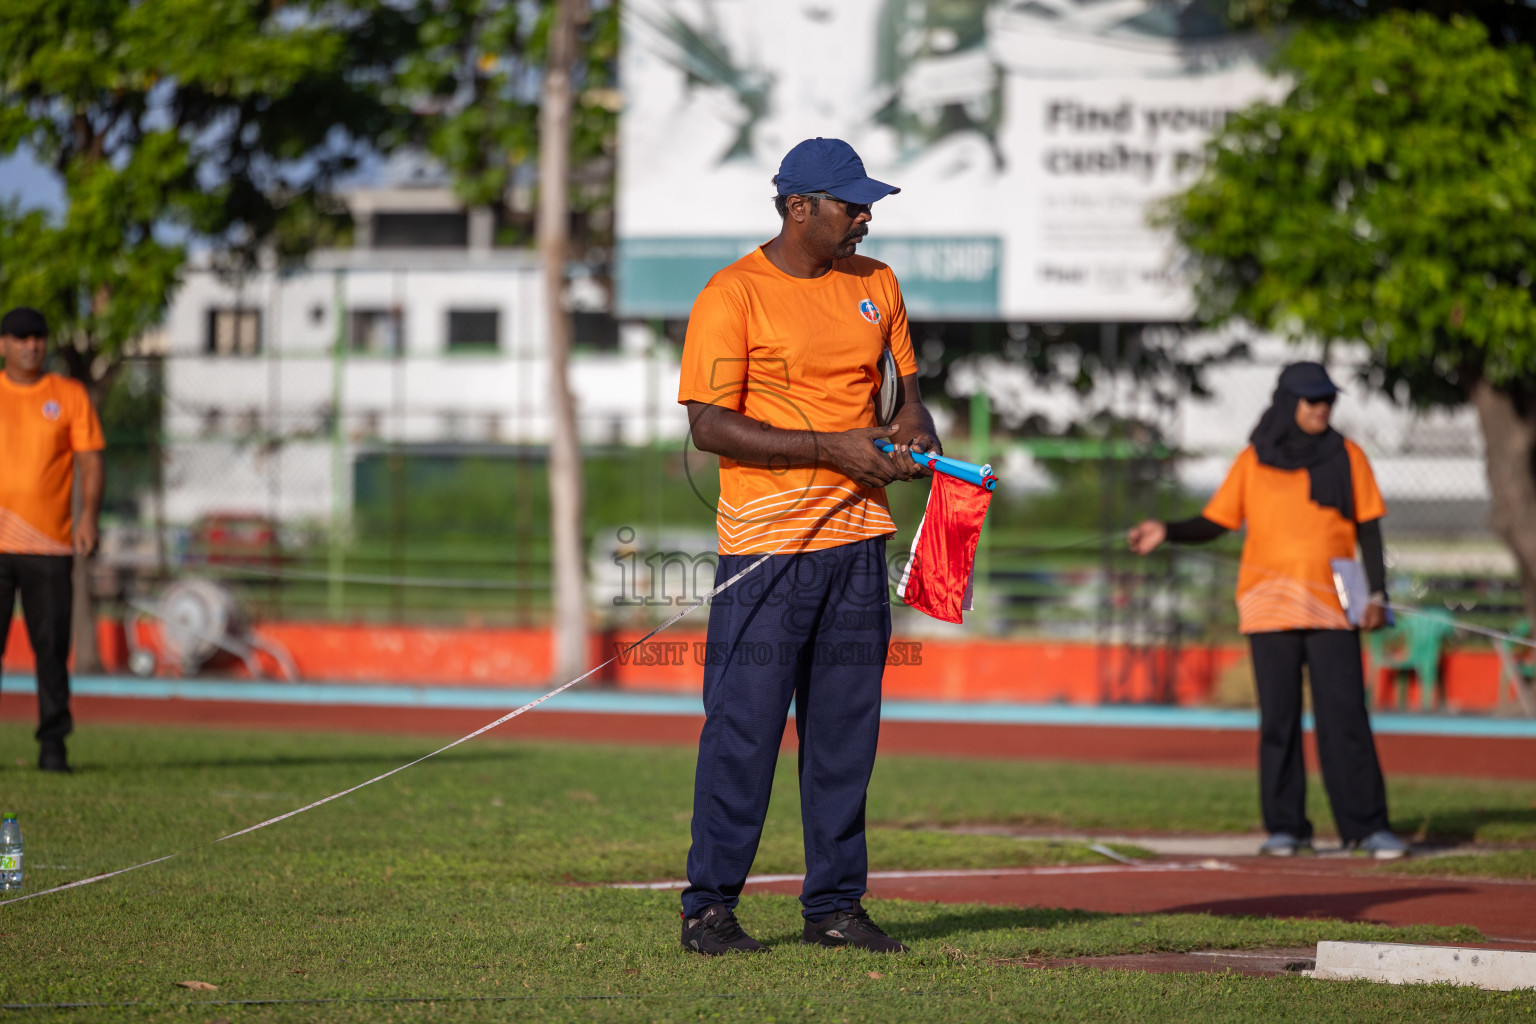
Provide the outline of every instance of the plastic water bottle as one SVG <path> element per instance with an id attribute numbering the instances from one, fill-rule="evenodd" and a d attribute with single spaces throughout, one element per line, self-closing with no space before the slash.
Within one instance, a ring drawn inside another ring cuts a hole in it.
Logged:
<path id="1" fill-rule="evenodd" d="M 14 813 L 6 813 L 0 823 L 0 891 L 20 891 L 23 886 L 23 840 L 17 817 Z"/>

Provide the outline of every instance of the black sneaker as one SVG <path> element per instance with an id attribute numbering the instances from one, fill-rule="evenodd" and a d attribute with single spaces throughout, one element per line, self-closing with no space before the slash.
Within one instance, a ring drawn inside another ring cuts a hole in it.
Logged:
<path id="1" fill-rule="evenodd" d="M 686 949 L 708 955 L 720 955 L 733 951 L 768 953 L 768 949 L 753 939 L 743 931 L 730 908 L 720 903 L 710 905 L 698 918 L 689 918 L 682 914 L 681 944 Z"/>
<path id="2" fill-rule="evenodd" d="M 62 740 L 50 740 L 41 742 L 38 764 L 39 769 L 46 772 L 69 773 L 71 769 L 68 764 L 65 746 Z"/>
<path id="3" fill-rule="evenodd" d="M 874 952 L 889 953 L 908 952 L 908 947 L 887 935 L 871 919 L 860 903 L 856 902 L 852 907 L 846 908 L 815 921 L 807 920 L 802 937 L 802 943 L 832 947 L 850 946 Z"/>

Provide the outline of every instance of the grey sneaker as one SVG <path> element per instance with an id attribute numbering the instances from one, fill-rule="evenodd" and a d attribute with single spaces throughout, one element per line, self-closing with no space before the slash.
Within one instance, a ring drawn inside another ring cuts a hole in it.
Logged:
<path id="1" fill-rule="evenodd" d="M 720 955 L 734 951 L 758 953 L 768 953 L 768 949 L 753 939 L 742 930 L 731 909 L 720 903 L 711 904 L 698 918 L 689 918 L 682 914 L 681 942 L 684 948 L 707 955 Z"/>
<path id="2" fill-rule="evenodd" d="M 1376 859 L 1386 860 L 1403 858 L 1409 855 L 1409 850 L 1406 844 L 1391 832 L 1384 829 L 1375 832 L 1363 839 L 1349 844 L 1351 851 L 1358 854 L 1371 856 Z"/>
<path id="3" fill-rule="evenodd" d="M 1299 855 L 1310 855 L 1314 853 L 1310 839 L 1301 839 L 1289 833 L 1274 833 L 1260 847 L 1258 853 L 1262 856 L 1287 857 Z"/>

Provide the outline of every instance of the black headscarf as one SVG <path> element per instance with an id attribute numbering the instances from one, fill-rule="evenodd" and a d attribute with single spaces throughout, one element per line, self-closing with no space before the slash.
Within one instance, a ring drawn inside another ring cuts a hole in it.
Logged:
<path id="1" fill-rule="evenodd" d="M 1319 505 L 1335 508 L 1348 520 L 1354 521 L 1355 513 L 1351 468 L 1343 436 L 1330 426 L 1323 434 L 1309 434 L 1297 424 L 1295 418 L 1298 401 L 1304 397 L 1313 401 L 1336 394 L 1337 390 L 1321 365 L 1316 363 L 1294 363 L 1282 371 L 1272 402 L 1250 436 L 1260 463 L 1283 470 L 1307 469 L 1310 479 L 1310 498 Z"/>

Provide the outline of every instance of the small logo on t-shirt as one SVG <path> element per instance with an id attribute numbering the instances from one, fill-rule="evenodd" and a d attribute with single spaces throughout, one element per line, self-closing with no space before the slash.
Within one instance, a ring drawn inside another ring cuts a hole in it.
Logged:
<path id="1" fill-rule="evenodd" d="M 879 324 L 881 315 L 879 309 L 872 301 L 866 298 L 859 303 L 858 309 L 862 316 L 871 324 Z"/>
<path id="2" fill-rule="evenodd" d="M 61 405 L 55 400 L 48 400 L 42 407 L 43 416 L 50 421 L 56 421 L 59 417 L 61 413 Z"/>

